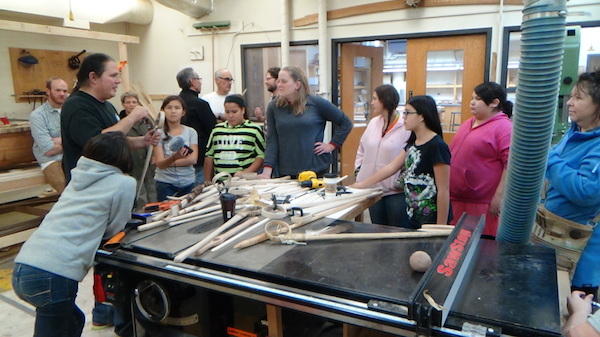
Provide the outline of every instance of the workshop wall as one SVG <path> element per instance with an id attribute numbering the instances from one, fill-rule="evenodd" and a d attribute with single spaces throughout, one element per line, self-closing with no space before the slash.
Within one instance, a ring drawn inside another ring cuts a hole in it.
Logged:
<path id="1" fill-rule="evenodd" d="M 178 91 L 174 78 L 176 72 L 186 66 L 192 66 L 203 78 L 202 95 L 214 90 L 213 71 L 222 67 L 230 68 L 236 80 L 233 85 L 233 91 L 240 93 L 244 90 L 241 79 L 242 75 L 240 45 L 272 43 L 281 41 L 281 1 L 252 1 L 218 0 L 213 12 L 197 20 L 155 3 L 154 22 L 149 26 L 132 26 L 131 34 L 141 36 L 141 45 L 131 45 L 134 77 L 143 82 L 151 93 L 158 93 L 170 90 Z M 334 39 L 343 38 L 416 34 L 440 31 L 447 32 L 471 29 L 492 28 L 491 52 L 497 54 L 499 63 L 501 58 L 504 26 L 520 26 L 522 15 L 522 6 L 472 5 L 408 9 L 391 11 L 332 20 L 328 24 L 328 37 Z M 569 16 L 567 22 L 600 21 L 600 7 L 592 0 L 573 0 L 568 3 L 569 11 L 587 11 L 591 16 Z M 319 0 L 290 1 L 289 13 L 292 20 L 317 13 Z M 290 41 L 318 41 L 318 26 L 292 27 L 290 34 Z M 222 21 L 229 20 L 232 24 L 229 28 L 215 31 L 197 30 L 192 27 L 193 23 Z M 328 0 L 327 6 L 329 10 L 376 2 L 375 0 Z M 192 60 L 191 49 L 203 49 L 203 60 Z M 501 69 L 499 64 L 496 69 L 490 69 L 490 75 L 496 74 L 499 79 Z M 165 72 L 164 76 L 156 76 L 158 69 Z M 141 69 L 155 69 L 151 71 L 135 71 Z M 171 48 L 178 44 L 181 48 Z"/>
<path id="2" fill-rule="evenodd" d="M 33 108 L 33 102 L 29 103 L 25 101 L 17 103 L 14 96 L 15 95 L 14 86 L 11 68 L 11 62 L 9 52 L 9 48 L 38 49 L 72 52 L 74 56 L 84 48 L 89 52 L 104 52 L 118 59 L 118 49 L 116 43 L 93 40 L 27 33 L 2 31 L 0 35 L 0 75 L 0 112 L 0 116 L 6 116 L 10 119 L 28 119 L 29 115 Z M 45 77 L 41 82 L 45 84 Z"/>
<path id="3" fill-rule="evenodd" d="M 281 40 L 281 1 L 254 1 L 220 0 L 215 2 L 213 12 L 199 19 L 191 18 L 182 13 L 154 2 L 154 21 L 148 25 L 123 24 L 102 26 L 114 33 L 140 36 L 140 44 L 128 45 L 129 61 L 128 65 L 132 82 L 143 83 L 149 94 L 173 94 L 179 91 L 175 78 L 176 73 L 184 67 L 191 66 L 203 77 L 202 95 L 214 90 L 213 71 L 225 66 L 232 71 L 235 79 L 232 91 L 243 92 L 240 45 L 274 43 Z M 492 53 L 497 53 L 500 59 L 503 38 L 502 34 L 504 26 L 520 26 L 522 6 L 490 6 L 474 5 L 407 9 L 364 15 L 328 21 L 328 38 L 372 37 L 484 28 L 493 28 L 491 45 Z M 6 115 L 12 118 L 27 118 L 32 106 L 27 103 L 16 103 L 10 74 L 9 47 L 20 48 L 59 50 L 77 52 L 85 48 L 89 52 L 104 52 L 118 59 L 118 43 L 45 35 L 4 31 L 0 36 L 0 94 L 0 116 Z M 571 0 L 568 4 L 569 11 L 587 11 L 590 16 L 568 16 L 568 22 L 600 21 L 600 9 L 595 0 Z M 316 13 L 318 9 L 318 0 L 290 1 L 289 13 L 292 20 Z M 315 24 L 304 27 L 291 27 L 290 41 L 317 41 L 319 28 Z M 191 25 L 200 22 L 211 22 L 228 20 L 232 23 L 229 28 L 213 32 L 196 30 Z M 328 0 L 327 5 L 329 10 L 376 2 L 379 0 Z M 204 55 L 200 60 L 191 50 L 202 50 Z M 120 107 L 119 99 L 112 99 L 115 106 Z M 499 68 L 490 70 L 491 74 L 501 72 Z"/>

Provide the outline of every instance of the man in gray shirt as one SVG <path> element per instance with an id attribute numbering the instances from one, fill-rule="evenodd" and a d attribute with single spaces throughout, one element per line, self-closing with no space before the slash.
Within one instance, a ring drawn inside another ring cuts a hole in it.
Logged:
<path id="1" fill-rule="evenodd" d="M 49 185 L 61 194 L 64 189 L 66 184 L 64 172 L 62 168 L 62 157 L 63 153 L 60 123 L 60 112 L 64 102 L 68 96 L 68 87 L 66 82 L 61 78 L 51 78 L 46 81 L 46 93 L 48 97 L 47 101 L 31 113 L 29 121 L 31 133 L 34 141 L 33 148 L 33 153 L 44 174 Z"/>

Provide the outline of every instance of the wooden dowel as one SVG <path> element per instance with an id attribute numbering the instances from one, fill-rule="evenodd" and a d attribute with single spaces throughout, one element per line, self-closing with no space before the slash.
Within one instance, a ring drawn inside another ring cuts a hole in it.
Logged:
<path id="1" fill-rule="evenodd" d="M 219 209 L 214 211 L 208 212 L 203 214 L 188 218 L 175 220 L 172 219 L 169 223 L 170 226 L 174 226 L 179 225 L 185 223 L 196 221 L 202 219 L 207 218 L 221 214 L 221 211 L 219 206 Z"/>
<path id="2" fill-rule="evenodd" d="M 424 238 L 429 237 L 448 236 L 453 231 L 449 230 L 434 230 L 430 231 L 400 232 L 376 233 L 348 233 L 332 234 L 308 235 L 301 233 L 296 233 L 279 235 L 277 238 L 284 240 L 291 240 L 300 242 L 304 242 L 322 240 L 363 240 L 386 239 Z"/>
<path id="3" fill-rule="evenodd" d="M 138 226 L 137 229 L 139 231 L 144 231 L 148 230 L 164 225 L 168 224 L 168 221 L 163 220 L 159 220 L 159 221 L 150 222 L 143 225 Z"/>
<path id="4" fill-rule="evenodd" d="M 259 218 L 258 216 L 253 216 L 242 223 L 238 225 L 226 232 L 217 236 L 204 246 L 199 249 L 199 250 L 195 252 L 195 256 L 199 256 L 209 249 L 213 248 L 221 244 L 226 240 L 241 231 L 258 222 Z"/>
<path id="5" fill-rule="evenodd" d="M 181 252 L 174 257 L 174 262 L 181 262 L 212 240 L 215 237 L 233 225 L 245 218 L 249 214 L 246 212 L 241 212 L 235 215 L 222 225 L 216 229 L 203 239 L 199 242 Z"/>
<path id="6" fill-rule="evenodd" d="M 264 226 L 267 222 L 271 220 L 272 219 L 265 218 L 234 236 L 223 243 L 217 246 L 210 251 L 215 252 L 232 243 L 236 241 L 240 238 L 251 232 L 252 232 L 258 228 L 264 227 Z"/>

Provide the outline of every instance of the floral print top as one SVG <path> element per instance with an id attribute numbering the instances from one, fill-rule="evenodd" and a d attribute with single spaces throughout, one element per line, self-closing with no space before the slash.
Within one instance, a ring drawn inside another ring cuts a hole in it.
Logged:
<path id="1" fill-rule="evenodd" d="M 414 228 L 420 228 L 423 223 L 437 223 L 437 190 L 433 166 L 439 163 L 449 165 L 451 155 L 448 147 L 441 136 L 437 135 L 423 145 L 408 144 L 406 148 L 407 154 L 405 162 L 406 171 L 405 182 L 405 196 L 407 204 L 407 213 L 410 221 Z"/>

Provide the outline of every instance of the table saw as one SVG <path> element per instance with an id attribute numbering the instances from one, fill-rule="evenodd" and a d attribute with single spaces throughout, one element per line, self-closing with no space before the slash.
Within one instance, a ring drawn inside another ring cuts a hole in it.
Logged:
<path id="1" fill-rule="evenodd" d="M 343 324 L 338 335 L 351 336 L 356 326 L 371 332 L 407 336 L 560 336 L 560 318 L 555 256 L 554 251 L 545 247 L 505 243 L 480 238 L 485 218 L 464 214 L 449 237 L 383 240 L 328 241 L 309 242 L 305 245 L 286 245 L 269 241 L 244 249 L 234 249 L 232 244 L 215 252 L 209 251 L 200 256 L 192 256 L 178 264 L 172 260 L 176 254 L 199 241 L 224 222 L 220 216 L 176 226 L 157 228 L 150 231 L 129 233 L 120 249 L 114 252 L 99 250 L 96 257 L 98 268 L 110 274 L 109 287 L 122 306 L 132 311 L 138 336 L 265 336 L 256 325 L 268 325 L 268 336 L 307 336 L 308 322 L 319 321 L 323 324 Z M 368 233 L 406 231 L 400 228 L 324 218 L 296 230 L 318 230 L 322 227 L 344 225 L 349 233 Z M 409 255 L 418 250 L 426 251 L 433 259 L 433 265 L 424 273 L 414 272 L 409 265 Z M 329 329 L 329 335 L 316 332 L 309 335 L 328 336 L 335 330 Z M 305 324 L 300 329 L 296 324 L 305 320 Z"/>

